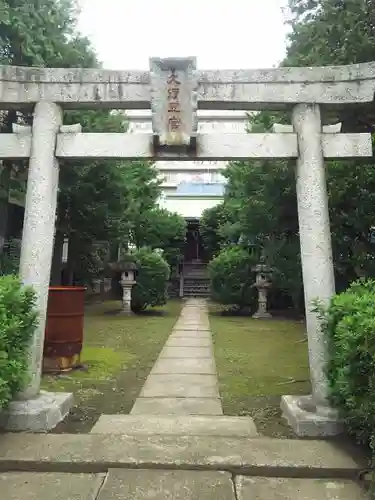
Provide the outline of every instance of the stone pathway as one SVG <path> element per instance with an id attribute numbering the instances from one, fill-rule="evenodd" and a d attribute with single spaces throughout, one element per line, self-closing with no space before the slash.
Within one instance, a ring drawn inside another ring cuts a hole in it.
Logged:
<path id="1" fill-rule="evenodd" d="M 248 437 L 257 435 L 255 424 L 250 417 L 224 417 L 219 392 L 213 348 L 206 303 L 205 299 L 188 299 L 172 331 L 129 415 L 102 415 L 91 432 L 95 434 L 139 434 L 192 435 L 243 436 Z"/>
<path id="2" fill-rule="evenodd" d="M 219 395 L 213 349 L 205 300 L 189 299 L 183 309 L 180 316 L 167 342 L 150 374 L 142 391 L 130 414 L 162 414 L 189 415 L 222 415 L 223 412 Z"/>
<path id="3" fill-rule="evenodd" d="M 333 443 L 312 440 L 306 441 L 263 438 L 239 438 L 175 436 L 142 436 L 90 434 L 75 435 L 53 434 L 40 435 L 26 434 L 9 434 L 0 436 L 0 471 L 0 484 L 1 498 L 13 500 L 257 500 L 364 500 L 368 498 L 356 480 L 360 471 L 366 466 L 366 461 L 346 452 Z"/>
<path id="4" fill-rule="evenodd" d="M 230 473 L 217 471 L 188 471 L 132 470 L 110 469 L 108 473 L 97 474 L 25 473 L 14 473 L 0 474 L 0 485 L 3 497 L 7 500 L 320 500 L 364 500 L 369 499 L 354 482 L 316 479 L 247 477 L 240 475 L 233 477 Z"/>
<path id="5" fill-rule="evenodd" d="M 219 395 L 213 349 L 205 301 L 192 299 L 187 301 L 181 315 L 149 376 L 141 393 L 129 415 L 102 415 L 90 434 L 74 435 L 62 434 L 32 435 L 6 434 L 0 437 L 0 482 L 1 498 L 19 500 L 255 500 L 366 500 L 366 495 L 355 479 L 367 464 L 363 459 L 341 449 L 333 443 L 321 441 L 282 440 L 259 437 L 251 417 L 224 417 Z"/>

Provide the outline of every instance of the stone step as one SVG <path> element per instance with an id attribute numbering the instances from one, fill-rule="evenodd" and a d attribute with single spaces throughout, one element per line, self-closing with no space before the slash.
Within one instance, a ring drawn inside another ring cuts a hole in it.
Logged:
<path id="1" fill-rule="evenodd" d="M 185 289 L 201 288 L 202 289 L 210 289 L 210 285 L 208 284 L 203 283 L 199 282 L 186 282 L 185 280 L 183 287 Z"/>
<path id="2" fill-rule="evenodd" d="M 312 479 L 286 478 L 277 478 L 248 477 L 239 475 L 234 478 L 235 499 L 240 500 L 300 500 L 366 500 L 368 497 L 363 489 L 353 481 Z M 227 498 L 232 499 L 228 494 Z"/>
<path id="3" fill-rule="evenodd" d="M 192 415 L 188 416 L 125 415 L 102 415 L 92 429 L 90 433 L 97 434 L 160 435 L 175 435 L 180 436 L 184 435 L 197 436 L 248 437 L 257 437 L 257 431 L 253 419 L 249 417 L 205 416 Z"/>
<path id="4" fill-rule="evenodd" d="M 205 287 L 184 287 L 184 293 L 209 293 L 209 288 Z"/>
<path id="5" fill-rule="evenodd" d="M 244 474 L 248 476 L 323 479 L 357 479 L 358 475 L 369 464 L 356 448 L 349 452 L 337 443 L 318 440 L 300 440 L 276 439 L 259 437 L 253 438 L 242 438 L 211 436 L 171 436 L 92 434 L 10 434 L 0 435 L 0 471 L 17 471 L 92 473 L 106 472 L 111 468 L 124 469 L 129 468 L 174 470 L 178 468 L 182 470 L 230 471 L 234 474 Z"/>
<path id="6" fill-rule="evenodd" d="M 210 293 L 209 291 L 204 291 L 188 290 L 184 290 L 183 295 L 184 293 L 184 297 L 200 297 L 204 298 L 209 297 Z"/>
<path id="7" fill-rule="evenodd" d="M 188 276 L 190 277 L 185 277 L 184 282 L 186 284 L 195 284 L 195 283 L 204 285 L 208 285 L 210 284 L 210 280 L 204 277 L 192 276 Z"/>
<path id="8" fill-rule="evenodd" d="M 210 287 L 205 285 L 199 284 L 189 284 L 184 286 L 184 290 L 209 290 L 210 288 Z"/>
<path id="9" fill-rule="evenodd" d="M 128 469 L 109 468 L 106 472 L 93 474 L 87 473 L 58 473 L 14 472 L 0 473 L 1 492 L 4 499 L 41 500 L 113 500 L 117 499 L 146 500 L 165 500 L 169 499 L 188 500 L 351 500 L 365 500 L 370 498 L 361 487 L 353 481 L 343 480 L 249 477 L 240 475 L 232 476 L 231 472 L 223 471 Z"/>
<path id="10" fill-rule="evenodd" d="M 193 292 L 202 293 L 208 293 L 210 292 L 210 288 L 208 287 L 200 286 L 196 286 L 192 285 L 194 286 L 184 286 L 183 289 L 184 293 L 195 293 Z"/>
<path id="11" fill-rule="evenodd" d="M 184 281 L 184 286 L 196 286 L 194 285 L 200 286 L 209 287 L 210 283 L 210 281 L 205 279 L 193 278 L 186 278 Z"/>

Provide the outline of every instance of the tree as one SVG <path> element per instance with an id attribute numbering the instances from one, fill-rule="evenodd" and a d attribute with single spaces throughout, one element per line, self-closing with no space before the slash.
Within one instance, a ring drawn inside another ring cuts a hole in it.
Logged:
<path id="1" fill-rule="evenodd" d="M 225 206 L 236 216 L 244 237 L 265 249 L 269 261 L 276 269 L 274 284 L 292 296 L 294 305 L 302 303 L 302 294 L 294 168 L 286 161 L 260 161 L 256 162 L 231 162 L 226 172 L 228 182 Z M 375 7 L 372 2 L 356 1 L 309 0 L 290 0 L 290 6 L 293 16 L 287 57 L 283 65 L 315 65 L 356 63 L 375 59 L 374 17 Z M 332 237 L 336 275 L 339 288 L 345 287 L 352 279 L 374 273 L 373 245 L 369 238 L 371 228 L 374 224 L 374 200 L 375 174 L 373 164 L 364 165 L 357 161 L 347 162 L 327 162 L 328 186 Z M 273 123 L 286 121 L 286 116 L 279 113 L 262 112 L 252 117 L 251 127 L 253 132 L 269 131 Z M 371 120 L 357 112 L 344 114 L 343 130 L 372 130 Z"/>
<path id="2" fill-rule="evenodd" d="M 207 256 L 210 260 L 217 255 L 224 246 L 231 241 L 232 237 L 238 240 L 233 233 L 236 233 L 234 226 L 236 222 L 232 221 L 231 212 L 228 208 L 226 203 L 223 202 L 213 207 L 205 210 L 202 215 L 200 222 L 200 232 L 202 237 L 205 250 Z"/>
<path id="3" fill-rule="evenodd" d="M 80 67 L 97 66 L 96 56 L 88 39 L 79 35 L 76 29 L 78 12 L 76 0 L 40 0 L 36 3 L 25 0 L 0 0 L 0 58 L 1 64 L 24 66 L 63 67 Z"/>
<path id="4" fill-rule="evenodd" d="M 375 9 L 373 0 L 289 0 L 289 6 L 292 16 L 290 23 L 292 30 L 289 36 L 289 44 L 284 65 L 292 66 L 335 65 L 353 64 L 375 60 Z"/>
<path id="5" fill-rule="evenodd" d="M 129 191 L 128 202 L 128 207 L 125 215 L 130 225 L 129 241 L 139 247 L 141 246 L 138 240 L 137 231 L 141 231 L 142 225 L 147 223 L 147 214 L 156 207 L 157 202 L 161 195 L 161 182 L 155 164 L 150 162 L 146 162 L 142 160 L 136 160 L 131 163 L 131 168 L 124 171 L 124 178 Z"/>
<path id="6" fill-rule="evenodd" d="M 0 0 L 0 64 L 6 64 L 18 66 L 67 67 L 89 67 L 98 66 L 95 53 L 88 39 L 79 35 L 76 29 L 78 12 L 75 0 L 40 0 L 36 3 L 25 0 Z M 7 230 L 9 189 L 13 178 L 17 176 L 18 171 L 21 178 L 25 168 L 24 162 L 4 161 L 1 178 L 0 203 L 0 252 L 2 251 L 3 243 Z M 0 113 L 0 132 L 10 133 L 12 129 L 12 124 L 18 122 L 31 123 L 33 116 L 29 113 L 19 113 L 13 110 Z"/>
<path id="7" fill-rule="evenodd" d="M 356 64 L 375 60 L 375 8 L 373 0 L 289 0 L 289 5 L 292 16 L 290 23 L 292 30 L 289 36 L 289 42 L 287 50 L 287 56 L 282 65 L 287 66 L 318 66 Z M 370 117 L 359 108 L 352 110 L 345 110 L 341 117 L 344 132 L 369 131 L 374 132 L 374 118 Z"/>
<path id="8" fill-rule="evenodd" d="M 292 15 L 291 25 L 292 31 L 289 37 L 287 56 L 283 64 L 288 66 L 356 64 L 375 60 L 375 6 L 373 0 L 290 0 L 289 5 Z M 339 289 L 346 287 L 349 282 L 361 276 L 372 275 L 375 269 L 373 255 L 374 246 L 369 237 L 375 219 L 374 208 L 374 199 L 375 175 L 373 161 L 366 163 L 355 161 L 343 161 L 327 162 L 328 187 L 332 238 L 337 284 Z M 342 115 L 343 131 L 367 131 L 374 132 L 374 120 L 370 113 L 357 108 L 346 112 Z"/>
<path id="9" fill-rule="evenodd" d="M 159 194 L 159 188 L 155 170 L 150 163 L 142 161 L 131 162 L 98 161 L 68 162 L 61 163 L 53 273 L 53 283 L 60 283 L 62 248 L 64 237 L 69 237 L 69 253 L 68 268 L 71 282 L 74 271 L 83 277 L 97 254 L 96 240 L 119 241 L 128 236 L 137 224 L 140 214 L 154 206 Z M 96 56 L 89 41 L 78 33 L 76 28 L 78 10 L 75 0 L 39 0 L 37 9 L 35 3 L 22 0 L 0 0 L 0 62 L 11 65 L 54 67 L 99 67 Z M 64 113 L 64 124 L 81 123 L 85 132 L 126 132 L 125 116 L 105 110 L 93 111 L 69 111 Z M 5 221 L 8 202 L 9 181 L 14 162 L 7 162 L 6 169 L 2 172 L 4 189 L 1 220 Z M 2 115 L 3 131 L 10 132 L 12 123 L 20 119 L 30 124 L 33 117 L 29 114 L 17 115 L 13 112 Z"/>
<path id="10" fill-rule="evenodd" d="M 294 168 L 286 161 L 248 161 L 230 163 L 226 170 L 225 175 L 228 180 L 225 202 L 227 211 L 232 212 L 232 217 L 236 217 L 241 233 L 241 240 L 250 247 L 263 249 L 267 257 L 268 262 L 275 270 L 273 278 L 274 287 L 291 297 L 295 308 L 300 308 L 303 294 L 301 273 L 298 228 L 298 220 L 295 189 Z"/>
<path id="11" fill-rule="evenodd" d="M 164 250 L 163 256 L 168 263 L 172 268 L 176 266 L 180 259 L 185 241 L 187 225 L 185 219 L 176 213 L 169 212 L 168 210 L 157 207 L 145 211 L 142 215 L 142 221 L 138 220 L 138 224 L 133 231 L 135 244 L 138 248 L 143 247 L 148 247 L 152 249 L 160 248 Z"/>
<path id="12" fill-rule="evenodd" d="M 97 251 L 96 246 L 97 241 L 108 242 L 116 246 L 120 243 L 127 245 L 132 242 L 134 232 L 144 217 L 144 213 L 149 211 L 154 206 L 159 190 L 159 183 L 156 170 L 152 164 L 143 161 L 127 162 L 100 161 L 73 165 L 67 164 L 62 167 L 61 186 L 58 207 L 58 232 L 61 240 L 65 237 L 69 237 L 69 248 L 68 269 L 69 281 L 72 281 L 74 274 L 78 274 L 82 280 L 88 277 L 84 267 L 89 253 Z M 56 255 L 57 262 L 61 262 L 60 255 Z"/>

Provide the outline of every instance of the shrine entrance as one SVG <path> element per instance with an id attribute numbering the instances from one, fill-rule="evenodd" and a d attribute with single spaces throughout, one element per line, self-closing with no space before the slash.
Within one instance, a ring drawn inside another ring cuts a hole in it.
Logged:
<path id="1" fill-rule="evenodd" d="M 25 285 L 32 285 L 36 293 L 40 320 L 29 350 L 28 381 L 21 396 L 25 401 L 39 396 L 48 291 L 52 257 L 60 159 L 103 158 L 129 159 L 222 161 L 254 159 L 295 159 L 297 198 L 312 392 L 311 396 L 301 397 L 283 396 L 281 409 L 295 430 L 303 428 L 306 435 L 320 427 L 322 435 L 333 434 L 339 429 L 336 412 L 330 408 L 327 397 L 328 387 L 325 371 L 327 353 L 318 315 L 313 309 L 315 299 L 326 306 L 335 291 L 324 159 L 363 157 L 372 157 L 371 135 L 367 133 L 342 134 L 340 123 L 343 112 L 357 104 L 362 111 L 372 105 L 375 86 L 374 63 L 343 67 L 315 68 L 283 68 L 267 70 L 235 70 L 197 71 L 195 58 L 150 59 L 150 71 L 108 71 L 100 69 L 51 69 L 2 66 L 0 70 L 0 109 L 35 107 L 32 127 L 14 125 L 12 134 L 0 134 L 0 159 L 29 159 L 29 169 L 21 254 L 20 275 Z M 152 134 L 82 133 L 80 124 L 65 126 L 62 122 L 62 109 L 97 108 L 152 110 Z M 288 111 L 291 118 L 291 125 L 277 125 L 273 133 L 197 133 L 197 109 L 255 111 L 264 109 Z M 186 258 L 201 258 L 199 243 L 195 245 L 193 224 Z"/>
<path id="2" fill-rule="evenodd" d="M 184 256 L 184 263 L 201 262 L 205 262 L 205 256 L 203 243 L 201 233 L 200 235 L 199 219 L 187 219 L 187 228 L 185 249 Z"/>

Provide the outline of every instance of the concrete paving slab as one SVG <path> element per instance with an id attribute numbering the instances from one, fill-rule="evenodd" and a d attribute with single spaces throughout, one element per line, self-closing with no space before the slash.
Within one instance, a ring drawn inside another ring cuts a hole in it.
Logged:
<path id="1" fill-rule="evenodd" d="M 219 394 L 217 384 L 217 380 L 215 375 L 178 374 L 164 375 L 152 374 L 147 380 L 141 392 L 140 397 L 197 397 L 204 398 L 208 397 L 218 398 Z"/>
<path id="2" fill-rule="evenodd" d="M 344 481 L 315 479 L 275 478 L 247 477 L 237 476 L 235 480 L 235 486 L 238 500 L 261 500 L 265 499 L 270 500 L 365 500 L 367 497 L 362 489 L 356 483 L 349 481 Z"/>
<path id="3" fill-rule="evenodd" d="M 166 416 L 144 415 L 102 415 L 90 432 L 94 434 L 161 435 L 186 435 L 197 436 L 254 437 L 258 435 L 253 419 L 249 417 L 207 416 Z"/>
<path id="4" fill-rule="evenodd" d="M 216 470 L 230 470 L 238 474 L 274 477 L 319 478 L 354 479 L 368 464 L 366 458 L 352 450 L 348 453 L 336 443 L 318 440 L 297 440 L 260 438 L 226 438 L 215 436 L 139 436 L 78 434 L 25 434 L 9 434 L 0 436 L 0 470 L 18 469 L 39 471 L 46 470 L 60 472 L 106 472 L 110 467 L 123 468 L 129 467 L 166 469 L 170 468 Z"/>
<path id="5" fill-rule="evenodd" d="M 210 338 L 188 337 L 175 337 L 172 335 L 167 341 L 165 345 L 169 347 L 212 347 L 212 342 Z"/>
<path id="6" fill-rule="evenodd" d="M 11 472 L 0 474 L 0 495 L 3 500 L 95 500 L 106 476 L 105 474 L 82 474 L 56 473 Z"/>
<path id="7" fill-rule="evenodd" d="M 131 414 L 179 415 L 222 415 L 223 412 L 220 398 L 143 398 L 139 397 L 136 401 L 131 411 Z"/>
<path id="8" fill-rule="evenodd" d="M 216 375 L 216 367 L 213 358 L 199 358 L 198 359 L 192 358 L 159 358 L 155 364 L 151 372 L 151 376 L 158 374 L 193 374 L 212 375 Z"/>
<path id="9" fill-rule="evenodd" d="M 162 351 L 159 356 L 159 360 L 165 358 L 212 358 L 213 354 L 211 347 L 172 347 L 166 346 Z"/>
<path id="10" fill-rule="evenodd" d="M 205 327 L 202 325 L 187 325 L 184 324 L 180 325 L 176 325 L 174 331 L 177 330 L 196 331 L 200 331 L 210 333 L 210 329 L 209 327 Z"/>
<path id="11" fill-rule="evenodd" d="M 128 471 L 112 469 L 109 473 L 103 488 L 100 493 L 97 500 L 199 500 L 203 499 L 208 500 L 235 500 L 234 492 L 230 474 L 223 472 L 177 471 L 128 470 Z"/>
<path id="12" fill-rule="evenodd" d="M 203 330 L 180 330 L 174 329 L 171 334 L 174 338 L 179 337 L 193 337 L 206 338 L 211 339 L 211 335 L 210 331 Z"/>
<path id="13" fill-rule="evenodd" d="M 184 330 L 189 331 L 204 332 L 208 334 L 210 334 L 210 328 L 208 327 L 204 327 L 203 325 L 191 326 L 191 327 L 188 325 L 181 325 L 183 326 L 178 326 L 174 331 Z"/>
<path id="14" fill-rule="evenodd" d="M 204 323 L 196 322 L 195 323 L 191 322 L 181 321 L 177 321 L 177 322 L 174 326 L 175 331 L 176 330 L 201 330 L 208 331 L 210 330 L 210 326 L 208 323 Z"/>

